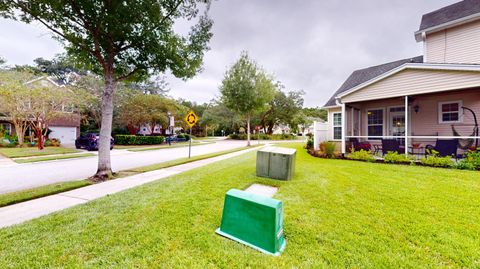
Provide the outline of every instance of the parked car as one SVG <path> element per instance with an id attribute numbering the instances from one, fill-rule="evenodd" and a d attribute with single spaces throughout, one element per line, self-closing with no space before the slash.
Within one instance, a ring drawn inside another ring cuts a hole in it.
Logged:
<path id="1" fill-rule="evenodd" d="M 166 139 L 166 143 L 173 142 L 184 142 L 189 141 L 190 137 L 188 135 L 180 134 L 179 135 L 167 136 Z"/>
<path id="2" fill-rule="evenodd" d="M 100 138 L 98 133 L 87 133 L 82 135 L 75 140 L 75 145 L 77 149 L 85 148 L 86 150 L 91 151 L 98 150 L 99 140 Z M 111 137 L 110 149 L 113 149 L 114 141 L 113 137 Z"/>

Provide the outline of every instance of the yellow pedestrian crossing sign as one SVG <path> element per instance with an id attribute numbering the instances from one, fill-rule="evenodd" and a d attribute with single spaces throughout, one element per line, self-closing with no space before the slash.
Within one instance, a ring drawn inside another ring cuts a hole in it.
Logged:
<path id="1" fill-rule="evenodd" d="M 193 111 L 189 111 L 191 112 L 188 112 L 185 118 L 185 121 L 190 128 L 192 128 L 198 121 L 198 117 Z"/>

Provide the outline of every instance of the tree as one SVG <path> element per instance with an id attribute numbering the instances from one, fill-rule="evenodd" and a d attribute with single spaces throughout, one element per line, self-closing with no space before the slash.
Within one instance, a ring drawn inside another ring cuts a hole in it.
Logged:
<path id="1" fill-rule="evenodd" d="M 132 82 L 127 84 L 127 87 L 138 90 L 139 91 L 145 94 L 155 94 L 163 96 L 166 96 L 169 91 L 168 85 L 169 85 L 164 76 L 156 76 L 146 81 L 140 82 Z"/>
<path id="2" fill-rule="evenodd" d="M 283 87 L 281 84 L 277 83 L 277 88 L 274 99 L 270 103 L 269 109 L 261 116 L 261 121 L 266 133 L 272 134 L 274 126 L 280 124 L 284 124 L 288 125 L 292 128 L 295 129 L 293 120 L 296 119 L 297 114 L 302 110 L 303 102 L 304 102 L 303 97 L 304 91 L 291 91 L 286 94 L 282 91 Z"/>
<path id="3" fill-rule="evenodd" d="M 38 58 L 34 59 L 35 66 L 33 67 L 37 70 L 37 73 L 47 74 L 50 76 L 55 77 L 60 81 L 65 84 L 74 84 L 75 80 L 77 79 L 76 74 L 81 74 L 85 75 L 87 72 L 74 67 L 75 65 L 70 58 L 66 55 L 62 54 L 57 54 L 53 60 L 49 60 L 42 58 Z"/>
<path id="4" fill-rule="evenodd" d="M 47 136 L 50 122 L 55 118 L 63 116 L 64 111 L 71 107 L 73 112 L 73 107 L 75 107 L 75 99 L 72 91 L 64 88 L 48 87 L 34 87 L 29 89 L 28 108 L 28 114 L 29 124 L 37 139 L 37 146 L 39 150 L 44 150 L 44 142 Z"/>
<path id="5" fill-rule="evenodd" d="M 150 125 L 150 132 L 152 135 L 156 125 L 168 126 L 169 120 L 167 114 L 170 112 L 174 117 L 177 113 L 176 107 L 174 101 L 158 95 L 153 95 L 139 94 L 137 93 L 124 102 L 120 108 L 118 118 L 119 122 L 127 126 L 131 134 L 136 134 L 141 125 L 146 124 Z"/>
<path id="6" fill-rule="evenodd" d="M 2 71 L 0 74 L 0 113 L 8 116 L 12 124 L 14 125 L 19 145 L 24 144 L 24 135 L 29 123 L 28 119 L 29 113 L 29 102 L 30 94 L 29 89 L 25 86 L 24 82 L 33 78 L 32 73 L 22 73 L 10 71 Z"/>
<path id="7" fill-rule="evenodd" d="M 102 115 L 99 148 L 98 169 L 92 180 L 97 181 L 105 180 L 111 176 L 110 147 L 113 113 L 113 103 L 116 86 L 119 82 L 126 80 L 140 81 L 145 79 L 151 74 L 171 70 L 172 74 L 181 78 L 189 78 L 195 75 L 200 69 L 204 52 L 211 37 L 210 29 L 213 23 L 206 14 L 198 16 L 200 3 L 209 5 L 208 0 L 147 0 L 139 1 L 131 0 L 117 1 L 95 0 L 60 0 L 56 1 L 46 0 L 31 1 L 27 0 L 0 0 L 0 14 L 7 18 L 18 19 L 28 23 L 36 20 L 49 29 L 64 43 L 68 55 L 95 73 L 103 76 L 104 86 L 102 97 Z M 190 20 L 199 16 L 199 21 L 193 25 L 186 37 L 176 33 L 174 29 L 175 21 L 182 19 Z"/>
<path id="8" fill-rule="evenodd" d="M 81 115 L 81 121 L 83 126 L 87 126 L 94 129 L 100 128 L 101 120 L 101 98 L 103 90 L 103 82 L 98 76 L 90 75 L 80 77 L 73 86 L 78 97 L 84 101 L 80 103 L 78 108 Z"/>
<path id="9" fill-rule="evenodd" d="M 256 63 L 248 57 L 247 53 L 244 52 L 236 63 L 226 72 L 220 88 L 222 101 L 226 107 L 241 115 L 246 119 L 247 125 L 247 146 L 250 146 L 250 135 L 251 131 L 250 124 L 251 119 L 255 112 L 261 111 L 267 107 L 269 102 L 274 98 L 275 88 L 270 77 L 266 75 L 264 71 L 257 67 Z"/>
<path id="10" fill-rule="evenodd" d="M 215 102 L 208 106 L 206 110 L 205 110 L 200 118 L 200 123 L 202 124 L 214 125 L 215 129 L 219 130 L 223 130 L 227 133 L 231 133 L 240 126 L 243 125 L 243 120 L 237 115 L 220 102 L 215 101 Z"/>
<path id="11" fill-rule="evenodd" d="M 327 120 L 328 114 L 327 110 L 316 107 L 314 108 L 303 108 L 303 113 L 308 117 L 321 119 L 325 121 Z"/>

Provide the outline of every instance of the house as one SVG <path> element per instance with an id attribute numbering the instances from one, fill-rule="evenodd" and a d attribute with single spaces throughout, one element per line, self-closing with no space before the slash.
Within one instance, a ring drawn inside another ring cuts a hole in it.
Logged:
<path id="1" fill-rule="evenodd" d="M 414 143 L 422 145 L 433 144 L 439 139 L 478 140 L 476 115 L 480 116 L 480 0 L 465 0 L 423 15 L 419 29 L 414 33 L 415 41 L 423 43 L 423 55 L 404 59 L 354 71 L 333 95 L 323 107 L 328 110 L 328 130 L 325 139 L 338 142 L 341 146 L 342 153 L 346 153 L 349 139 L 356 139 L 374 144 L 380 143 L 382 139 L 399 139 L 406 149 Z"/>
<path id="2" fill-rule="evenodd" d="M 62 106 L 62 113 L 51 121 L 49 124 L 49 139 L 55 138 L 60 140 L 63 145 L 73 145 L 80 132 L 80 115 L 74 111 L 74 107 L 67 104 Z M 67 90 L 64 85 L 50 77 L 42 76 L 26 82 L 25 85 L 28 85 L 32 87 L 56 87 Z M 0 115 L 0 127 L 9 134 L 15 134 L 14 125 L 9 120 L 8 115 Z"/>
<path id="3" fill-rule="evenodd" d="M 285 124 L 276 124 L 273 129 L 272 134 L 290 134 L 290 129 L 289 125 Z"/>

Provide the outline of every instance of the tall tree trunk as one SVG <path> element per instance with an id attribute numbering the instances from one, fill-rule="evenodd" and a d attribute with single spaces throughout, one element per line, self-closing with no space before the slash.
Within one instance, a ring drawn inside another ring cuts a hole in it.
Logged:
<path id="1" fill-rule="evenodd" d="M 273 130 L 274 124 L 270 122 L 268 126 L 267 134 L 270 135 L 274 134 L 273 133 Z"/>
<path id="2" fill-rule="evenodd" d="M 17 122 L 14 122 L 14 125 L 17 137 L 18 137 L 18 143 L 21 147 L 23 145 L 24 141 L 24 135 L 25 129 L 24 131 L 23 125 L 22 123 L 18 124 Z"/>
<path id="3" fill-rule="evenodd" d="M 38 150 L 43 150 L 44 148 L 43 138 L 43 134 L 41 126 L 42 125 L 38 126 L 37 127 L 37 128 L 35 132 L 37 137 L 37 146 Z"/>
<path id="4" fill-rule="evenodd" d="M 247 146 L 250 146 L 251 145 L 250 140 L 250 118 L 251 118 L 249 114 L 247 117 Z"/>
<path id="5" fill-rule="evenodd" d="M 109 179 L 112 175 L 111 165 L 110 150 L 110 142 L 112 129 L 113 109 L 113 96 L 115 89 L 115 81 L 113 77 L 113 69 L 110 69 L 110 71 L 106 72 L 105 79 L 105 87 L 102 98 L 102 116 L 100 134 L 98 156 L 98 169 L 96 174 L 92 178 L 92 180 L 97 181 L 103 181 Z"/>

